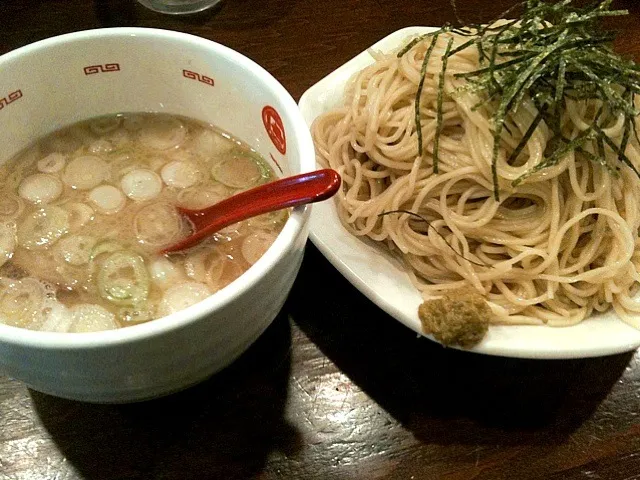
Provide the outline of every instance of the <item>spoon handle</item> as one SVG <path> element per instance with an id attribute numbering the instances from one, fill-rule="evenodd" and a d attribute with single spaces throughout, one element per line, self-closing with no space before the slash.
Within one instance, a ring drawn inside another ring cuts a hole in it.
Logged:
<path id="1" fill-rule="evenodd" d="M 320 201 L 330 198 L 337 192 L 341 184 L 341 179 L 338 173 L 331 169 L 324 169 L 285 178 L 259 186 L 232 196 L 212 206 L 199 210 L 193 210 L 177 207 L 178 211 L 190 220 L 194 229 L 193 234 L 175 244 L 163 249 L 161 253 L 170 253 L 188 248 L 198 243 L 208 236 L 230 225 L 252 217 L 278 210 Z"/>

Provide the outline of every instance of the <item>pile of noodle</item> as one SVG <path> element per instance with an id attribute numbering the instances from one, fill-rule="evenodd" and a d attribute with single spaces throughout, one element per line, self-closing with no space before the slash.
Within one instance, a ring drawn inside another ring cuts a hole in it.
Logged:
<path id="1" fill-rule="evenodd" d="M 528 97 L 507 116 L 497 161 L 500 201 L 494 199 L 491 166 L 494 142 L 491 103 L 476 109 L 481 93 L 465 87 L 465 80 L 454 74 L 481 69 L 476 48 L 467 48 L 450 57 L 443 76 L 442 59 L 449 38 L 453 37 L 453 48 L 468 39 L 450 33 L 439 36 L 429 62 L 420 101 L 420 121 L 423 139 L 423 155 L 418 155 L 414 105 L 421 75 L 420 71 L 430 40 L 423 40 L 402 56 L 372 52 L 376 61 L 352 78 L 346 90 L 344 106 L 320 116 L 311 127 L 320 164 L 336 169 L 343 178 L 343 189 L 336 198 L 341 223 L 354 235 L 368 237 L 398 253 L 423 297 L 429 300 L 460 289 L 478 292 L 487 302 L 497 323 L 566 326 L 580 322 L 594 312 L 612 308 L 625 321 L 639 328 L 640 301 L 634 300 L 639 280 L 640 180 L 630 168 L 622 165 L 617 176 L 601 165 L 571 151 L 556 165 L 539 171 L 514 188 L 513 181 L 542 161 L 552 133 L 542 121 L 515 161 L 507 161 L 538 112 Z M 568 101 L 562 116 L 563 134 L 572 139 L 592 123 L 598 104 Z M 440 81 L 443 87 L 441 132 L 438 149 L 438 174 L 432 167 L 437 125 L 437 103 Z M 619 146 L 625 125 L 622 118 L 603 127 L 606 134 Z M 640 167 L 640 148 L 633 134 L 625 152 L 635 166 Z M 616 154 L 607 147 L 604 152 L 608 164 L 618 164 Z M 401 209 L 420 214 L 428 223 L 407 213 L 380 214 Z M 602 152 L 594 142 L 583 147 L 596 156 Z"/>

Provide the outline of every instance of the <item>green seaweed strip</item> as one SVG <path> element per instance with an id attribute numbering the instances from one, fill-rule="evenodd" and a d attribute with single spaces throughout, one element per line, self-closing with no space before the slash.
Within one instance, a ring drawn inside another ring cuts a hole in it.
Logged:
<path id="1" fill-rule="evenodd" d="M 403 56 L 415 46 L 423 40 L 432 36 L 436 36 L 449 30 L 449 26 L 444 26 L 438 30 L 420 35 L 412 40 L 404 47 L 397 53 L 397 59 Z"/>
<path id="2" fill-rule="evenodd" d="M 574 66 L 581 70 L 588 78 L 594 82 L 594 87 L 601 91 L 608 103 L 614 108 L 622 110 L 627 114 L 634 115 L 635 111 L 624 100 L 611 86 L 604 82 L 599 81 L 600 77 L 598 76 L 587 67 L 581 64 Z"/>
<path id="3" fill-rule="evenodd" d="M 624 153 L 628 144 L 629 139 L 630 135 L 631 124 L 632 124 L 631 120 L 625 118 L 623 136 L 622 138 L 620 147 L 620 151 Z"/>
<path id="4" fill-rule="evenodd" d="M 582 154 L 586 158 L 595 163 L 602 165 L 610 172 L 618 176 L 617 172 L 614 167 L 613 167 L 607 163 L 605 151 L 604 142 L 597 134 L 595 139 L 598 150 L 598 155 L 596 156 L 587 151 L 579 144 L 578 144 L 573 147 L 574 151 Z M 584 139 L 583 142 L 590 138 L 592 134 L 589 132 L 595 132 L 598 127 L 598 124 L 604 112 L 604 106 L 601 106 L 596 113 L 588 133 Z M 562 141 L 568 144 L 570 141 L 563 136 L 560 136 Z"/>
<path id="5" fill-rule="evenodd" d="M 609 10 L 613 0 L 595 0 L 586 7 L 573 6 L 573 0 L 527 0 L 515 5 L 498 18 L 504 18 L 515 8 L 522 8 L 521 18 L 497 25 L 495 20 L 485 25 L 470 25 L 465 28 L 444 27 L 468 37 L 475 31 L 476 38 L 469 38 L 443 56 L 443 67 L 449 56 L 469 48 L 477 48 L 480 61 L 479 68 L 474 71 L 455 75 L 467 81 L 461 88 L 480 94 L 474 109 L 486 106 L 493 111 L 491 115 L 493 142 L 491 165 L 495 200 L 499 201 L 497 163 L 502 135 L 509 132 L 506 121 L 509 114 L 519 106 L 526 97 L 531 97 L 541 116 L 536 118 L 507 161 L 511 161 L 521 153 L 537 126 L 544 121 L 551 133 L 544 160 L 517 179 L 516 183 L 548 166 L 552 166 L 572 149 L 590 161 L 599 163 L 612 172 L 617 172 L 620 167 L 607 163 L 604 153 L 606 145 L 615 152 L 621 165 L 627 166 L 640 176 L 639 172 L 624 154 L 631 135 L 640 143 L 636 117 L 640 114 L 635 105 L 635 95 L 640 93 L 640 65 L 619 56 L 613 51 L 613 33 L 598 31 L 601 18 L 616 17 L 627 14 L 627 10 Z M 598 112 L 590 129 L 571 140 L 563 137 L 562 121 L 568 99 L 588 102 L 596 100 L 606 103 L 607 108 Z M 442 127 L 442 80 L 445 74 L 441 71 L 438 95 L 437 130 L 434 142 L 434 173 L 438 170 L 439 141 Z M 621 142 L 614 141 L 606 135 L 600 126 L 615 120 L 620 115 L 624 115 L 624 129 Z M 597 155 L 588 152 L 583 146 L 586 141 L 596 141 Z"/>
<path id="6" fill-rule="evenodd" d="M 523 72 L 517 78 L 515 82 L 511 83 L 504 94 L 494 118 L 494 130 L 493 141 L 494 141 L 491 164 L 492 178 L 494 186 L 494 199 L 499 202 L 499 193 L 497 167 L 497 161 L 499 150 L 501 137 L 507 112 L 518 95 L 531 80 L 534 73 L 545 59 L 548 58 L 553 50 L 561 47 L 556 43 L 546 48 L 540 55 L 536 56 Z"/>
<path id="7" fill-rule="evenodd" d="M 527 60 L 536 56 L 536 54 L 526 54 L 521 57 L 504 62 L 499 63 L 501 64 L 491 66 L 476 70 L 472 72 L 465 72 L 453 74 L 455 78 L 470 78 L 483 76 L 483 75 L 488 73 L 491 74 L 510 67 L 514 65 L 521 64 L 525 60 Z"/>
<path id="8" fill-rule="evenodd" d="M 465 42 L 454 49 L 450 52 L 450 55 L 453 55 L 459 52 L 464 50 L 475 43 L 476 39 L 474 38 Z M 452 32 L 457 33 L 453 29 Z"/>
<path id="9" fill-rule="evenodd" d="M 477 34 L 476 30 L 472 30 L 467 27 L 453 27 L 452 26 L 451 31 L 458 34 L 462 36 L 474 36 L 474 38 Z"/>
<path id="10" fill-rule="evenodd" d="M 633 164 L 619 147 L 604 133 L 600 127 L 595 127 L 595 130 L 605 143 L 618 155 L 618 159 L 628 166 L 640 179 L 640 173 Z"/>
<path id="11" fill-rule="evenodd" d="M 568 142 L 562 147 L 558 149 L 550 156 L 549 156 L 530 170 L 524 173 L 512 182 L 513 187 L 518 185 L 527 178 L 545 168 L 556 165 L 562 157 L 584 143 L 593 133 L 593 129 L 589 128 L 581 133 L 572 140 Z"/>
<path id="12" fill-rule="evenodd" d="M 517 159 L 517 158 L 523 150 L 540 123 L 542 121 L 543 117 L 542 113 L 539 112 L 533 120 L 522 138 L 516 148 L 512 153 L 507 161 L 509 163 Z"/>
<path id="13" fill-rule="evenodd" d="M 624 153 L 628 144 L 629 139 L 630 135 L 630 130 L 632 126 L 631 118 L 625 117 L 623 136 L 621 140 L 620 150 Z M 630 99 L 632 98 L 629 91 L 627 95 Z"/>
<path id="14" fill-rule="evenodd" d="M 433 34 L 431 33 L 427 33 L 419 36 L 410 41 L 410 42 L 397 53 L 397 58 L 400 58 L 413 48 L 414 46 L 426 38 L 427 38 Z"/>
<path id="15" fill-rule="evenodd" d="M 636 122 L 637 114 L 632 117 L 633 127 L 633 129 L 632 129 L 637 142 L 640 144 L 640 139 L 638 135 L 638 130 Z M 634 91 L 631 96 L 631 103 L 635 108 L 635 97 L 636 93 Z"/>
<path id="16" fill-rule="evenodd" d="M 482 41 L 479 39 L 475 42 L 479 57 L 481 61 L 482 61 L 487 58 L 482 45 Z"/>
<path id="17" fill-rule="evenodd" d="M 420 74 L 420 80 L 419 82 L 414 105 L 415 111 L 415 120 L 418 143 L 418 157 L 422 157 L 423 147 L 422 126 L 420 112 L 420 106 L 421 96 L 425 80 L 428 63 L 436 44 L 439 34 L 433 36 L 422 63 Z"/>
<path id="18" fill-rule="evenodd" d="M 592 162 L 600 165 L 606 168 L 609 173 L 615 177 L 619 177 L 619 172 L 613 166 L 606 162 L 604 155 L 595 155 L 578 146 L 579 147 L 575 147 L 575 152 L 579 153 Z"/>
<path id="19" fill-rule="evenodd" d="M 498 51 L 498 43 L 501 37 L 507 29 L 511 27 L 511 24 L 508 23 L 502 27 L 504 28 L 499 29 L 495 35 L 493 36 L 491 54 L 489 60 L 489 65 L 488 69 L 490 78 L 492 83 L 499 88 L 501 87 L 500 83 L 495 75 L 496 59 Z"/>
<path id="20" fill-rule="evenodd" d="M 564 95 L 566 83 L 566 61 L 561 58 L 558 65 L 558 70 L 556 84 L 556 88 L 553 107 L 554 111 L 555 124 L 553 127 L 556 132 L 561 131 L 561 116 L 562 108 L 564 105 Z"/>
<path id="21" fill-rule="evenodd" d="M 436 132 L 434 140 L 433 155 L 433 171 L 436 175 L 438 172 L 439 154 L 439 143 L 443 120 L 442 105 L 443 105 L 445 74 L 450 51 L 453 43 L 453 39 L 451 36 L 448 40 L 447 46 L 444 54 L 442 58 L 442 68 L 439 77 L 437 101 L 436 128 Z"/>
<path id="22" fill-rule="evenodd" d="M 565 45 L 562 38 L 559 41 L 549 46 L 533 59 L 523 72 L 519 74 L 515 82 L 510 85 L 505 92 L 505 97 L 501 103 L 501 113 L 503 113 L 502 122 L 507 109 L 511 108 L 520 94 L 525 92 L 530 88 L 541 68 L 545 68 L 543 64 L 552 54 L 555 50 L 563 49 Z"/>
<path id="23" fill-rule="evenodd" d="M 604 142 L 601 137 L 598 137 L 596 142 L 598 150 L 598 154 L 600 158 L 605 159 L 606 157 Z"/>
<path id="24" fill-rule="evenodd" d="M 494 190 L 494 197 L 495 201 L 499 202 L 500 200 L 499 193 L 497 167 L 497 159 L 498 155 L 501 136 L 502 132 L 503 125 L 504 124 L 500 123 L 493 133 L 493 147 L 491 165 L 492 179 Z"/>
<path id="25" fill-rule="evenodd" d="M 509 136 L 513 137 L 513 134 L 510 129 L 507 123 L 505 122 L 503 126 L 503 128 L 509 135 Z"/>

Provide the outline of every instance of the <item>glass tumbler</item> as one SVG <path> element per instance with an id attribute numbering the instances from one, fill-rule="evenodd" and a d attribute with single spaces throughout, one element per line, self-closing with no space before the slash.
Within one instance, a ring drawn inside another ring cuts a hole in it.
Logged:
<path id="1" fill-rule="evenodd" d="M 222 0 L 138 0 L 139 3 L 152 10 L 161 13 L 178 15 L 183 14 L 190 14 L 200 12 L 214 6 Z"/>

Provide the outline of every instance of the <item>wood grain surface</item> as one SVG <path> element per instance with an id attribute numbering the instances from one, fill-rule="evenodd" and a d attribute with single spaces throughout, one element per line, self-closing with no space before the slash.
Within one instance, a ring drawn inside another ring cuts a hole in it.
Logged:
<path id="1" fill-rule="evenodd" d="M 281 314 L 258 342 L 232 366 L 202 384 L 181 393 L 150 402 L 119 406 L 95 405 L 63 400 L 32 391 L 16 381 L 0 375 L 0 479 L 340 479 L 640 479 L 640 357 L 633 353 L 593 359 L 565 361 L 533 361 L 481 356 L 443 348 L 417 336 L 379 310 L 353 287 L 309 244 L 300 275 Z M 227 0 L 212 11 L 192 17 L 178 18 L 156 14 L 129 0 L 0 0 L 0 54 L 41 39 L 68 32 L 98 27 L 132 25 L 164 28 L 192 33 L 228 45 L 260 63 L 277 77 L 296 99 L 309 87 L 357 53 L 393 31 L 411 25 L 439 25 L 457 20 L 450 0 Z M 620 50 L 640 61 L 640 4 L 635 0 L 616 0 L 614 6 L 630 9 L 631 15 L 617 22 Z M 467 22 L 488 21 L 511 5 L 511 0 L 457 0 L 457 14 Z"/>

